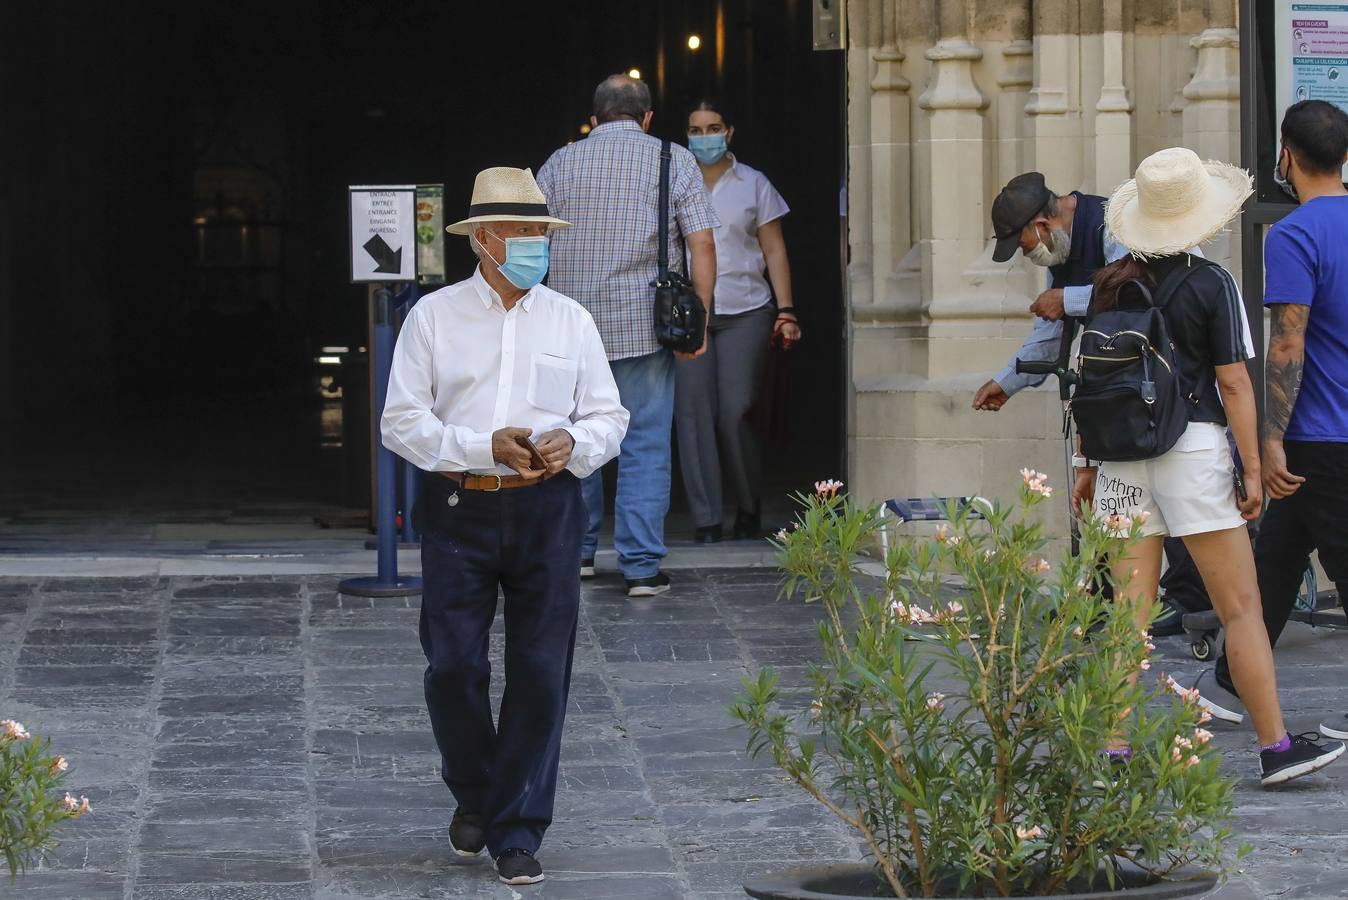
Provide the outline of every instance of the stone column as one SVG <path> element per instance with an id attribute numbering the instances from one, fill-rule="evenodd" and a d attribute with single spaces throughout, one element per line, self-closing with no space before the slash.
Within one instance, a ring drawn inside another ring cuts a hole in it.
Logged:
<path id="1" fill-rule="evenodd" d="M 871 22 L 879 19 L 883 0 L 852 1 L 848 8 L 847 88 L 848 96 L 847 124 L 848 140 L 847 183 L 848 240 L 850 251 L 848 270 L 849 302 L 854 309 L 870 307 L 876 296 L 873 279 L 872 176 L 871 117 L 869 113 L 872 55 Z"/>
<path id="2" fill-rule="evenodd" d="M 918 104 L 928 115 L 921 165 L 922 215 L 929 225 L 922 248 L 922 279 L 924 311 L 934 330 L 940 330 L 936 320 L 967 316 L 963 270 L 978 257 L 985 243 L 984 152 L 984 123 L 981 111 L 989 104 L 973 79 L 973 64 L 981 60 L 984 52 L 969 41 L 967 8 L 961 0 L 939 5 L 938 42 L 923 55 L 931 64 L 930 81 Z M 956 354 L 930 354 L 920 369 L 924 375 L 945 375 L 964 370 L 967 361 Z"/>
<path id="3" fill-rule="evenodd" d="M 1132 176 L 1131 148 L 1132 144 L 1132 106 L 1124 80 L 1124 0 L 1102 0 L 1102 84 L 1100 96 L 1095 106 L 1095 161 L 1094 182 L 1097 192 L 1107 196 L 1119 184 Z"/>
<path id="4" fill-rule="evenodd" d="M 875 297 L 884 297 L 888 277 L 892 275 L 913 241 L 911 222 L 911 117 L 910 81 L 901 73 L 905 55 L 900 47 L 897 0 L 885 0 L 877 4 L 880 21 L 872 23 L 872 33 L 880 37 L 880 46 L 874 53 L 874 74 L 870 81 L 871 183 L 880 194 L 872 197 L 873 278 Z"/>
<path id="5" fill-rule="evenodd" d="M 1186 102 L 1183 111 L 1183 144 L 1196 152 L 1201 158 L 1236 163 L 1240 162 L 1239 129 L 1239 35 L 1236 26 L 1235 0 L 1208 0 L 1208 26 L 1189 43 L 1198 53 L 1194 74 L 1182 92 Z M 1206 249 L 1210 257 L 1224 263 L 1239 276 L 1239 220 L 1235 220 L 1229 232 L 1212 239 Z"/>
<path id="6" fill-rule="evenodd" d="M 1035 0 L 1033 7 L 1034 84 L 1025 111 L 1031 136 L 1029 167 L 1045 173 L 1051 185 L 1060 190 L 1069 190 L 1083 184 L 1085 174 L 1079 144 L 1081 135 L 1079 97 L 1076 87 L 1080 79 L 1079 57 L 1081 38 L 1074 31 L 1075 24 L 1073 4 L 1066 0 Z"/>
<path id="7" fill-rule="evenodd" d="M 1031 12 L 1029 0 L 1018 0 L 1007 4 L 1015 8 L 1009 16 L 1012 31 L 1011 40 L 1002 48 L 1003 70 L 997 81 L 1000 92 L 997 101 L 998 152 L 997 161 L 998 184 L 993 187 L 997 191 L 1012 178 L 1028 169 L 1028 154 L 1026 149 L 1025 109 L 1034 80 Z"/>

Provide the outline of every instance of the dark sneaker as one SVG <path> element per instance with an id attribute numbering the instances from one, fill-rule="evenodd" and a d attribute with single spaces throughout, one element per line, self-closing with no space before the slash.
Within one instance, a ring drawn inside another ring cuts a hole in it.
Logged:
<path id="1" fill-rule="evenodd" d="M 1285 751 L 1262 750 L 1260 754 L 1261 784 L 1266 787 L 1281 784 L 1324 768 L 1344 753 L 1345 745 L 1338 741 L 1319 744 L 1320 735 L 1312 732 L 1291 736 L 1291 747 Z"/>
<path id="2" fill-rule="evenodd" d="M 593 558 L 588 559 L 582 559 L 579 573 L 579 577 L 583 580 L 596 578 L 595 562 Z"/>
<path id="3" fill-rule="evenodd" d="M 496 860 L 499 880 L 507 885 L 522 885 L 539 883 L 545 880 L 542 867 L 529 851 L 516 848 L 504 850 Z"/>
<path id="4" fill-rule="evenodd" d="M 485 846 L 485 825 L 482 814 L 467 812 L 460 807 L 455 810 L 449 830 L 449 839 L 452 850 L 460 856 L 469 857 L 477 856 Z"/>
<path id="5" fill-rule="evenodd" d="M 1197 692 L 1196 701 L 1200 708 L 1207 710 L 1213 718 L 1239 725 L 1244 719 L 1243 714 L 1213 700 L 1215 693 L 1212 689 L 1203 687 L 1205 681 L 1209 684 L 1217 684 L 1216 679 L 1205 678 L 1214 670 L 1205 667 L 1187 688 L 1176 676 L 1167 675 L 1166 680 L 1170 689 L 1180 694 Z"/>
<path id="6" fill-rule="evenodd" d="M 1328 719 L 1321 723 L 1320 728 L 1320 733 L 1327 737 L 1344 740 L 1348 738 L 1348 714 L 1344 714 L 1338 717 Z"/>
<path id="7" fill-rule="evenodd" d="M 1150 632 L 1153 637 L 1164 637 L 1177 636 L 1185 633 L 1182 621 L 1184 610 L 1167 602 L 1162 599 L 1162 612 L 1152 623 Z"/>
<path id="8" fill-rule="evenodd" d="M 723 527 L 720 523 L 713 525 L 696 527 L 694 535 L 694 542 L 701 544 L 712 544 L 721 542 L 723 538 Z"/>
<path id="9" fill-rule="evenodd" d="M 628 596 L 632 598 L 651 597 L 667 592 L 670 588 L 670 577 L 662 571 L 653 576 L 637 579 L 627 579 Z"/>

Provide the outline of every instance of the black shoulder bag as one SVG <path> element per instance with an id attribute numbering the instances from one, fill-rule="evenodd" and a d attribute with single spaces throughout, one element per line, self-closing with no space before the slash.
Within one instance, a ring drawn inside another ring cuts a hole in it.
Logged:
<path id="1" fill-rule="evenodd" d="M 669 268 L 668 251 L 669 223 L 669 184 L 672 155 L 670 141 L 666 140 L 662 142 L 660 169 L 658 247 L 658 277 L 651 285 L 654 289 L 654 326 L 656 339 L 660 345 L 674 351 L 688 353 L 697 351 L 703 344 L 707 320 L 706 309 L 690 283 L 682 274 Z"/>

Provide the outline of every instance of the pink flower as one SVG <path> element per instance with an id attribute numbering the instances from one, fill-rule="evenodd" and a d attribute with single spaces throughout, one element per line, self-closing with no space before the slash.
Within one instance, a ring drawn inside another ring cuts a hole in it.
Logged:
<path id="1" fill-rule="evenodd" d="M 1041 573 L 1049 571 L 1052 567 L 1046 559 L 1041 558 L 1027 564 L 1027 566 L 1032 572 Z"/>
<path id="2" fill-rule="evenodd" d="M 1127 719 L 1131 715 L 1132 711 L 1132 706 L 1124 708 L 1120 713 L 1118 717 L 1120 721 Z"/>
<path id="3" fill-rule="evenodd" d="M 1173 761 L 1180 762 L 1183 757 L 1183 752 L 1180 747 L 1177 746 L 1172 748 L 1171 756 Z"/>
<path id="4" fill-rule="evenodd" d="M 1051 497 L 1053 489 L 1047 483 L 1048 475 L 1026 468 L 1020 472 L 1024 484 L 1029 490 L 1046 498 Z"/>
<path id="5" fill-rule="evenodd" d="M 814 487 L 817 495 L 822 499 L 830 499 L 836 496 L 839 490 L 844 486 L 844 482 L 832 479 L 828 479 L 821 481 L 815 482 Z"/>
<path id="6" fill-rule="evenodd" d="M 1150 639 L 1146 639 L 1144 645 L 1145 651 L 1149 653 L 1156 650 L 1156 646 Z"/>
<path id="7" fill-rule="evenodd" d="M 1205 729 L 1200 728 L 1195 730 L 1193 738 L 1194 743 L 1201 746 L 1209 742 L 1212 738 L 1213 734 Z"/>
<path id="8" fill-rule="evenodd" d="M 947 539 L 947 544 L 952 547 L 957 546 L 962 542 L 962 538 L 957 535 L 952 535 Z"/>
<path id="9" fill-rule="evenodd" d="M 996 557 L 996 553 L 995 549 L 987 549 L 984 553 L 984 558 L 989 561 Z"/>
<path id="10" fill-rule="evenodd" d="M 83 815 L 92 809 L 86 797 L 81 796 L 78 801 L 70 794 L 66 793 L 62 801 L 63 810 L 74 817 L 78 817 Z"/>
<path id="11" fill-rule="evenodd" d="M 943 712 L 945 695 L 939 692 L 933 692 L 926 698 L 926 707 L 929 711 L 936 712 Z"/>
<path id="12" fill-rule="evenodd" d="M 949 530 L 947 524 L 941 523 L 937 528 L 935 534 L 936 539 L 938 542 L 945 543 L 949 538 Z"/>
<path id="13" fill-rule="evenodd" d="M 1140 663 L 1140 669 L 1143 671 L 1149 670 L 1151 666 L 1150 660 L 1143 658 Z"/>
<path id="14" fill-rule="evenodd" d="M 20 741 L 29 739 L 31 735 L 19 722 L 12 720 L 4 720 L 0 722 L 0 727 L 3 731 L 0 738 L 13 741 Z"/>
<path id="15" fill-rule="evenodd" d="M 1193 745 L 1190 740 L 1178 735 L 1174 739 L 1174 743 L 1177 748 L 1187 749 L 1192 749 Z"/>
<path id="16" fill-rule="evenodd" d="M 1142 510 L 1137 512 L 1134 518 L 1137 523 L 1141 524 L 1145 524 L 1149 518 L 1149 512 Z"/>
<path id="17" fill-rule="evenodd" d="M 63 756 L 58 756 L 52 759 L 49 769 L 50 774 L 54 776 L 61 772 L 68 771 L 68 763 Z"/>
<path id="18" fill-rule="evenodd" d="M 1024 841 L 1036 839 L 1043 836 L 1043 832 L 1040 826 L 1036 825 L 1029 828 L 1021 826 L 1016 826 L 1015 832 L 1018 839 Z"/>
<path id="19" fill-rule="evenodd" d="M 1185 765 L 1186 768 L 1191 767 L 1199 763 L 1201 761 L 1197 755 L 1191 755 L 1186 762 Z"/>
<path id="20" fill-rule="evenodd" d="M 1199 716 L 1199 721 L 1201 724 L 1205 724 L 1211 721 L 1212 717 L 1211 713 L 1206 709 L 1200 709 Z"/>
<path id="21" fill-rule="evenodd" d="M 788 537 L 788 534 L 785 528 L 781 528 L 774 536 L 777 541 L 782 542 L 786 541 Z"/>

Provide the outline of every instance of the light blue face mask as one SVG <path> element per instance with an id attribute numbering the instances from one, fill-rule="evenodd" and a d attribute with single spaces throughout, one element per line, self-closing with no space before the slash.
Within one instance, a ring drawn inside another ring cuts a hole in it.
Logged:
<path id="1" fill-rule="evenodd" d="M 528 290 L 540 283 L 548 271 L 549 265 L 549 238 L 545 236 L 535 237 L 515 237 L 502 239 L 506 250 L 504 262 L 500 262 L 483 247 L 488 256 L 497 266 L 503 276 L 520 290 Z"/>
<path id="2" fill-rule="evenodd" d="M 719 161 L 727 153 L 727 145 L 725 133 L 717 133 L 715 134 L 691 135 L 688 139 L 688 148 L 698 161 L 706 165 L 710 165 Z"/>

